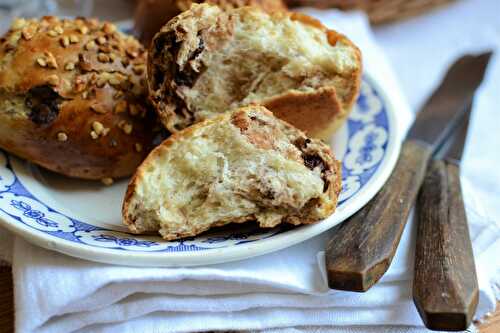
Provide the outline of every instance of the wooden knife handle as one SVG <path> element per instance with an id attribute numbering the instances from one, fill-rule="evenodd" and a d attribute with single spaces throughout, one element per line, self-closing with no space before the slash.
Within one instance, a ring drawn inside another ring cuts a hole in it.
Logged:
<path id="1" fill-rule="evenodd" d="M 462 331 L 467 329 L 470 324 L 477 307 L 479 291 L 473 255 L 461 190 L 459 174 L 459 167 L 454 163 L 446 161 L 433 161 L 428 170 L 418 198 L 418 210 L 419 214 L 414 276 L 413 296 L 415 304 L 427 328 L 434 330 Z"/>
<path id="2" fill-rule="evenodd" d="M 411 208 L 415 200 L 424 177 L 425 173 L 432 150 L 427 144 L 412 140 L 408 140 L 403 144 L 401 153 L 393 173 L 377 195 L 364 207 L 350 218 L 335 229 L 325 251 L 327 275 L 330 288 L 351 291 L 366 291 L 379 280 L 389 267 L 399 242 Z"/>

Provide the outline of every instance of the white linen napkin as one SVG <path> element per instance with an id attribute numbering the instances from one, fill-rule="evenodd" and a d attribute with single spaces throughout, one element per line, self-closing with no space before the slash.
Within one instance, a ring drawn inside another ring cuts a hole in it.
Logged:
<path id="1" fill-rule="evenodd" d="M 411 299 L 411 285 L 414 239 L 414 222 L 410 220 L 390 269 L 380 282 L 365 294 L 329 291 L 321 271 L 324 264 L 321 252 L 328 232 L 293 247 L 271 254 L 238 262 L 193 268 L 139 268 L 112 266 L 84 261 L 34 247 L 16 237 L 12 261 L 15 287 L 16 329 L 20 332 L 183 332 L 231 329 L 275 332 L 425 332 Z M 495 295 L 491 285 L 493 277 L 498 277 L 499 266 L 496 257 L 500 250 L 500 231 L 496 222 L 499 215 L 485 215 L 472 195 L 480 192 L 481 203 L 487 190 L 492 199 L 499 198 L 500 187 L 488 187 L 488 174 L 493 184 L 499 182 L 495 167 L 500 161 L 494 145 L 499 143 L 500 133 L 494 130 L 486 133 L 494 116 L 490 115 L 498 104 L 498 81 L 500 77 L 500 64 L 497 60 L 475 102 L 470 139 L 465 154 L 464 169 L 464 190 L 480 285 L 480 301 L 476 317 L 480 318 L 495 307 Z M 391 96 L 398 111 L 401 129 L 406 129 L 412 117 L 394 76 L 381 52 L 375 44 L 365 17 L 360 14 L 339 14 L 333 11 L 308 11 L 322 19 L 324 23 L 347 33 L 362 48 L 365 66 Z M 481 175 L 474 171 L 477 157 L 480 161 Z M 479 151 L 470 147 L 473 143 L 482 147 Z M 485 144 L 481 138 L 486 135 L 490 141 Z M 480 182 L 481 190 L 477 191 L 476 178 Z"/>

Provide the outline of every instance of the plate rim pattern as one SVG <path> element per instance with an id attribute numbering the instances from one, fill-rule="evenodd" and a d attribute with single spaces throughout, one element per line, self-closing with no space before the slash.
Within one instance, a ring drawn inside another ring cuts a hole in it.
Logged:
<path id="1" fill-rule="evenodd" d="M 263 242 L 278 235 L 282 236 L 288 233 L 294 233 L 305 228 L 315 229 L 315 235 L 321 229 L 326 230 L 343 221 L 345 217 L 325 228 L 314 228 L 318 225 L 325 224 L 328 219 L 314 225 L 298 227 L 291 230 L 290 226 L 283 226 L 268 230 L 258 230 L 242 231 L 229 234 L 210 234 L 172 242 L 158 241 L 160 237 L 135 235 L 95 226 L 72 218 L 49 207 L 32 195 L 24 186 L 16 175 L 10 163 L 8 155 L 0 150 L 0 221 L 2 225 L 41 246 L 75 256 L 97 261 L 116 263 L 129 262 L 124 258 L 116 258 L 121 253 L 134 256 L 158 254 L 157 259 L 164 258 L 165 262 L 159 262 L 158 265 L 169 265 L 169 258 L 187 256 L 181 255 L 202 251 L 208 255 L 210 251 L 215 255 L 228 248 L 247 247 L 252 243 Z M 342 163 L 343 179 L 343 187 L 339 203 L 339 208 L 350 199 L 357 195 L 371 180 L 386 158 L 389 142 L 389 134 L 394 131 L 395 123 L 394 119 L 389 119 L 392 111 L 390 103 L 373 79 L 365 74 L 362 81 L 361 94 L 351 115 L 348 120 L 348 146 Z M 227 260 L 212 260 L 213 262 L 235 260 L 244 257 L 241 253 L 227 256 Z M 361 148 L 356 151 L 351 144 L 352 140 L 364 141 L 355 143 Z M 197 264 L 204 263 L 199 260 L 192 260 Z"/>

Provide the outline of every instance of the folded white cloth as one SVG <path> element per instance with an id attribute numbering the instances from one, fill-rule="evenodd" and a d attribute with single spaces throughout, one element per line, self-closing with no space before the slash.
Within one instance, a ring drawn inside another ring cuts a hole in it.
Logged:
<path id="1" fill-rule="evenodd" d="M 131 268 L 92 263 L 37 248 L 16 238 L 12 258 L 15 288 L 16 326 L 18 332 L 183 332 L 230 329 L 278 332 L 426 332 L 411 300 L 411 285 L 414 239 L 414 222 L 410 220 L 394 260 L 388 272 L 379 283 L 365 294 L 329 291 L 321 270 L 324 264 L 322 254 L 327 233 L 287 249 L 271 254 L 238 262 L 202 267 L 168 269 L 164 268 Z M 500 196 L 499 176 L 494 168 L 500 161 L 497 151 L 500 135 L 494 128 L 493 113 L 498 104 L 498 82 L 500 78 L 500 62 L 496 59 L 474 104 L 474 114 L 468 147 L 465 152 L 464 171 L 464 190 L 481 292 L 477 318 L 495 308 L 495 296 L 491 281 L 498 276 L 499 265 L 496 257 L 500 251 L 500 230 L 495 221 L 500 221 L 498 204 L 486 215 L 481 209 L 480 203 L 497 201 Z M 405 130 L 413 117 L 391 70 L 375 43 L 365 17 L 360 14 L 339 14 L 333 11 L 307 11 L 349 35 L 363 50 L 365 66 L 391 96 L 400 116 L 400 126 Z M 419 64 L 420 58 L 430 56 L 415 46 L 415 54 L 398 68 L 398 73 L 405 83 L 404 89 L 411 94 L 411 79 L 405 78 L 405 73 L 422 72 L 421 76 L 437 82 L 445 69 L 441 67 L 439 73 L 427 73 L 427 69 Z M 376 36 L 395 58 L 397 46 L 391 44 L 389 31 L 381 31 Z M 429 35 L 419 35 L 419 30 L 413 26 L 412 34 L 406 36 L 417 44 Z M 468 6 L 472 1 L 465 1 L 456 5 L 451 10 Z M 432 15 L 443 15 L 438 20 L 456 20 L 442 12 Z M 417 26 L 420 19 L 409 22 Z M 422 101 L 415 99 L 412 105 L 416 105 Z M 479 203 L 473 199 L 475 194 L 480 199 Z"/>
<path id="2" fill-rule="evenodd" d="M 37 248 L 17 239 L 14 249 L 14 276 L 16 295 L 16 325 L 19 332 L 189 332 L 205 330 L 236 329 L 245 330 L 268 329 L 272 331 L 292 327 L 310 332 L 323 328 L 327 333 L 336 330 L 340 332 L 364 332 L 368 328 L 358 326 L 380 326 L 372 332 L 383 332 L 393 325 L 411 326 L 393 332 L 425 332 L 411 300 L 411 272 L 414 225 L 411 221 L 404 233 L 401 245 L 390 269 L 380 282 L 365 294 L 329 291 L 320 268 L 324 265 L 322 255 L 315 255 L 323 249 L 327 233 L 288 249 L 264 256 L 233 263 L 194 268 L 127 268 L 87 262 Z M 481 316 L 493 309 L 495 300 L 487 278 L 480 273 L 480 303 L 477 316 Z M 482 230 L 482 219 L 474 215 L 470 223 Z M 480 252 L 478 259 L 491 257 L 491 253 Z M 475 241 L 478 236 L 474 232 L 472 236 Z"/>

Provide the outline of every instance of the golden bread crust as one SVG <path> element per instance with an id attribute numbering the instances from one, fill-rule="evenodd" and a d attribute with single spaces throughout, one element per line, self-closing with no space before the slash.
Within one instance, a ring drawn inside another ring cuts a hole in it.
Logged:
<path id="1" fill-rule="evenodd" d="M 283 119 L 292 124 L 301 124 L 301 129 L 309 135 L 313 135 L 317 138 L 327 140 L 336 129 L 343 124 L 344 118 L 339 116 L 343 113 L 343 109 L 339 102 L 334 88 L 333 87 L 322 88 L 310 93 L 298 92 L 292 92 L 266 100 L 262 101 L 262 104 L 273 112 L 278 118 Z M 324 126 L 329 123 L 331 126 Z"/>
<path id="2" fill-rule="evenodd" d="M 0 42 L 0 148 L 51 170 L 68 176 L 87 179 L 119 178 L 131 175 L 152 147 L 154 117 L 146 100 L 147 95 L 145 82 L 146 56 L 144 49 L 134 38 L 123 35 L 112 24 L 91 19 L 61 20 L 54 17 L 45 17 L 39 20 L 18 19 Z"/>

